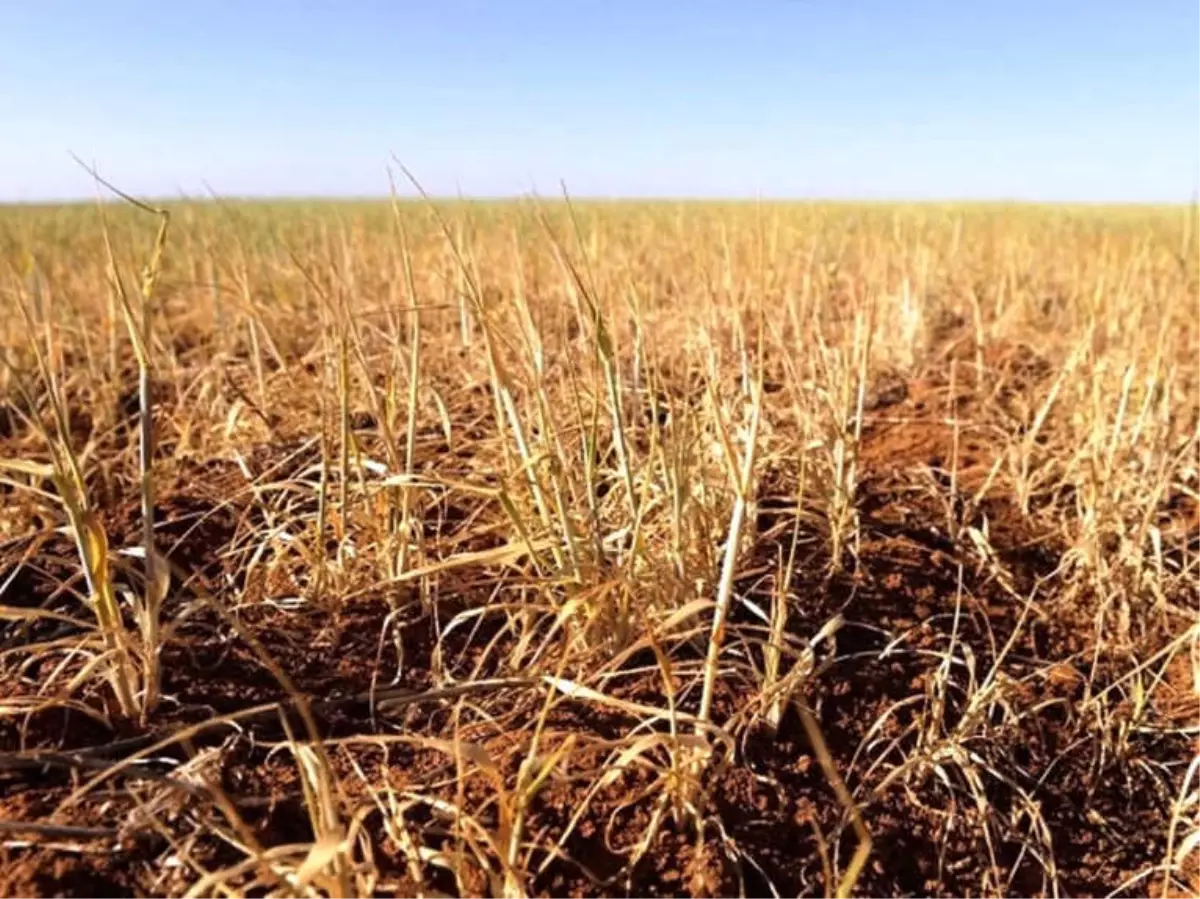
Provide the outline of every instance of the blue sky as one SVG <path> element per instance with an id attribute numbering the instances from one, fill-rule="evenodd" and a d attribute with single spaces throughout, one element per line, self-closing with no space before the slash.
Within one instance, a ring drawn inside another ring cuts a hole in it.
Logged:
<path id="1" fill-rule="evenodd" d="M 560 177 L 579 196 L 722 196 L 1187 201 L 1200 185 L 1200 14 L 1196 0 L 929 2 L 918 0 L 564 0 L 541 2 L 440 0 L 142 3 L 41 1 L 0 3 L 0 200 L 91 196 L 90 180 L 67 156 L 75 151 L 121 187 L 143 195 L 203 194 L 205 180 L 221 194 L 357 195 L 386 193 L 388 155 L 394 151 L 432 193 L 490 195 L 556 192 Z"/>

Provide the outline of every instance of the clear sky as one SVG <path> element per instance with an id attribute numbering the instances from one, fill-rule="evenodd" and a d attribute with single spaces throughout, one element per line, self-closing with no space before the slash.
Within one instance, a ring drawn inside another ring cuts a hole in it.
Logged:
<path id="1" fill-rule="evenodd" d="M 13 1 L 0 4 L 0 200 L 92 196 L 90 180 L 67 156 L 73 150 L 126 190 L 146 195 L 203 194 L 205 180 L 220 194 L 355 195 L 387 193 L 387 158 L 393 151 L 433 193 L 483 195 L 557 192 L 560 177 L 579 196 L 720 196 L 1185 201 L 1200 187 L 1200 8 L 1195 0 L 965 0 L 544 0 L 447 0 L 176 2 Z"/>

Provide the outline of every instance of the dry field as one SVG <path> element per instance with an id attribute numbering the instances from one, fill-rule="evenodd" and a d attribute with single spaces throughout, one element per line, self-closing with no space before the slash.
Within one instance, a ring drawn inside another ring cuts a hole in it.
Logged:
<path id="1" fill-rule="evenodd" d="M 1197 220 L 1193 209 L 563 203 L 186 204 L 161 217 L 125 203 L 0 211 L 0 893 L 214 895 L 1182 895 L 1197 889 L 1198 735 Z"/>

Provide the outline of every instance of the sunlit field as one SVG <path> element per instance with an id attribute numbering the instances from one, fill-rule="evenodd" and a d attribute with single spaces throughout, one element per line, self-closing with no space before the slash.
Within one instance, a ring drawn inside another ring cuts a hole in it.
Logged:
<path id="1" fill-rule="evenodd" d="M 357 895 L 1187 895 L 1197 891 L 1198 735 L 1198 264 L 1196 208 L 587 203 L 551 199 L 503 203 L 200 203 L 143 209 L 127 204 L 0 208 L 0 893 L 45 895 L 346 896 Z"/>

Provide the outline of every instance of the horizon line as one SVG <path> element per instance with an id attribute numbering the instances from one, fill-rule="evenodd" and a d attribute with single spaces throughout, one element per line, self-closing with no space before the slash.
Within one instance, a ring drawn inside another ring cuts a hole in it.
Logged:
<path id="1" fill-rule="evenodd" d="M 901 197 L 727 195 L 721 196 L 581 194 L 566 193 L 542 194 L 535 192 L 490 194 L 428 193 L 407 192 L 393 196 L 387 193 L 341 194 L 326 193 L 266 194 L 240 193 L 205 195 L 168 194 L 142 194 L 124 191 L 141 202 L 165 204 L 270 203 L 386 203 L 395 200 L 399 202 L 472 203 L 516 203 L 521 201 L 631 204 L 644 203 L 816 205 L 961 205 L 1128 207 L 1194 207 L 1200 204 L 1200 195 L 1195 192 L 1188 199 L 1038 199 L 999 196 L 979 197 Z M 21 199 L 0 198 L 0 208 L 73 206 L 103 204 L 120 204 L 129 202 L 116 195 L 76 196 Z"/>

